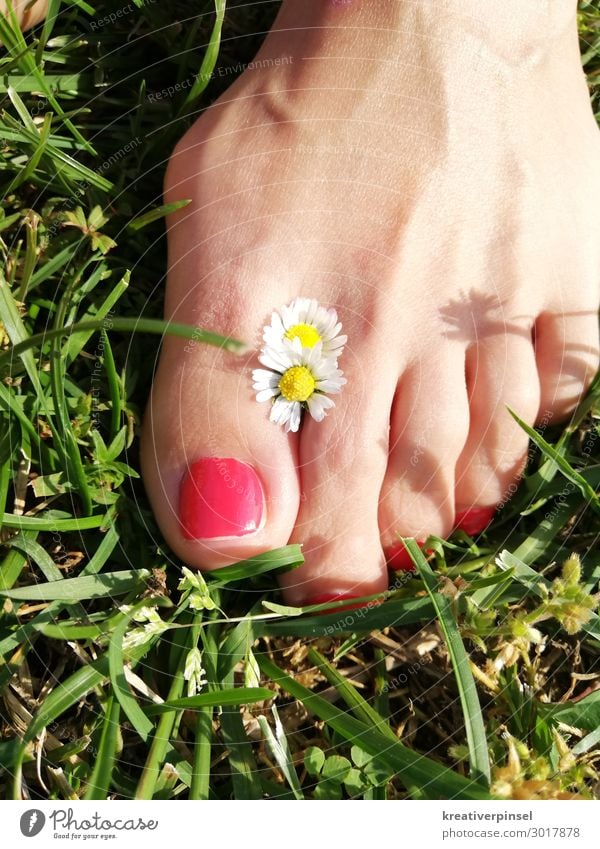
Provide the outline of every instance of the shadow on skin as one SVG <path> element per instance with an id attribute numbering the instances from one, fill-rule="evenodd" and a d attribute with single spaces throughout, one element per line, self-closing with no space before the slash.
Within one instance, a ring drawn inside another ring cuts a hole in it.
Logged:
<path id="1" fill-rule="evenodd" d="M 498 318 L 498 314 L 503 317 L 505 301 L 500 300 L 497 296 L 485 294 L 472 289 L 469 293 L 461 293 L 459 297 L 448 301 L 439 311 L 442 322 L 449 329 L 442 331 L 446 338 L 471 343 L 474 337 L 478 340 L 497 335 L 513 335 L 532 340 L 532 333 L 528 326 L 531 320 L 530 316 L 520 316 L 507 318 Z"/>

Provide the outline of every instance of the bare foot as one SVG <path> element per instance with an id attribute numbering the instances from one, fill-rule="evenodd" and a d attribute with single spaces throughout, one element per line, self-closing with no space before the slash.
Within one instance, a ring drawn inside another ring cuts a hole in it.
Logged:
<path id="1" fill-rule="evenodd" d="M 599 246 L 595 224 L 600 185 L 600 144 L 579 60 L 574 3 L 555 0 L 531 11 L 521 1 L 448 3 L 442 18 L 435 3 L 309 3 L 285 3 L 254 64 L 188 132 L 174 151 L 166 177 L 165 200 L 193 199 L 169 220 L 167 317 L 220 331 L 260 347 L 261 333 L 273 310 L 301 295 L 336 309 L 349 340 L 340 361 L 348 382 L 322 423 L 307 417 L 297 434 L 270 423 L 268 407 L 255 401 L 251 378 L 256 356 L 241 361 L 213 349 L 166 338 L 145 423 L 143 462 L 145 482 L 160 525 L 172 549 L 189 564 L 209 569 L 292 541 L 304 543 L 305 566 L 283 578 L 290 601 L 374 593 L 388 586 L 386 559 L 403 566 L 393 547 L 398 536 L 448 535 L 459 518 L 472 533 L 481 528 L 522 471 L 528 440 L 506 410 L 509 405 L 527 422 L 558 421 L 574 409 L 598 365 Z"/>
<path id="2" fill-rule="evenodd" d="M 47 0 L 11 0 L 11 7 L 13 12 L 20 27 L 24 30 L 34 26 L 45 18 L 47 11 Z M 4 0 L 0 0 L 0 15 L 7 16 L 7 4 Z"/>

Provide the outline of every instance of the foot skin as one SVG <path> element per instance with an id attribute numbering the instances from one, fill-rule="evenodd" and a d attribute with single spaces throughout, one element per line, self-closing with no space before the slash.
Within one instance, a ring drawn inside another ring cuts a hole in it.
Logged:
<path id="1" fill-rule="evenodd" d="M 21 29 L 25 30 L 39 23 L 46 17 L 48 4 L 46 0 L 12 0 L 11 4 L 11 8 L 17 22 Z M 0 0 L 0 15 L 8 17 L 8 5 L 6 0 Z"/>
<path id="2" fill-rule="evenodd" d="M 547 33 L 519 0 L 498 4 L 446 4 L 446 18 L 427 13 L 428 4 L 309 3 L 285 4 L 255 63 L 180 141 L 168 165 L 165 201 L 191 198 L 192 203 L 170 218 L 166 317 L 208 328 L 247 341 L 255 350 L 243 359 L 171 337 L 165 339 L 144 426 L 142 471 L 157 519 L 171 548 L 187 563 L 206 570 L 291 542 L 303 543 L 306 565 L 282 579 L 287 600 L 298 605 L 319 598 L 349 598 L 382 591 L 388 585 L 387 559 L 400 533 L 423 541 L 430 533 L 446 537 L 465 514 L 471 527 L 505 497 L 524 468 L 528 440 L 506 410 L 511 406 L 527 423 L 556 423 L 574 409 L 598 367 L 599 245 L 596 230 L 596 200 L 600 193 L 600 143 L 579 61 L 573 3 L 554 2 L 543 18 Z M 349 342 L 339 363 L 349 381 L 323 423 L 305 418 L 299 434 L 287 434 L 268 420 L 268 405 L 255 402 L 251 378 L 263 327 L 273 311 L 300 294 L 336 308 Z"/>

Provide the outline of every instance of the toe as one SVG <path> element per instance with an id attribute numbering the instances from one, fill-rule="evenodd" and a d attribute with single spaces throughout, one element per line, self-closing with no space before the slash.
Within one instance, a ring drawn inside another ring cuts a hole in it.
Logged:
<path id="1" fill-rule="evenodd" d="M 387 588 L 387 572 L 380 544 L 377 521 L 377 503 L 386 465 L 390 408 L 395 382 L 387 377 L 388 369 L 377 369 L 373 359 L 363 351 L 363 362 L 381 374 L 381 380 L 373 381 L 358 368 L 345 367 L 348 382 L 342 394 L 335 398 L 336 405 L 321 423 L 306 417 L 302 426 L 299 454 L 301 487 L 301 505 L 292 541 L 302 544 L 305 562 L 301 568 L 283 576 L 282 584 L 286 598 L 293 604 L 316 603 L 316 599 L 346 599 L 381 592 Z"/>
<path id="2" fill-rule="evenodd" d="M 599 336 L 597 311 L 583 311 L 561 314 L 545 313 L 538 318 L 535 328 L 535 351 L 541 391 L 540 415 L 547 424 L 554 416 L 557 420 L 567 416 L 581 400 L 598 369 Z"/>
<path id="3" fill-rule="evenodd" d="M 142 441 L 142 466 L 146 488 L 161 531 L 172 550 L 188 564 L 200 568 L 215 568 L 287 543 L 298 510 L 299 488 L 294 462 L 295 440 L 268 422 L 263 405 L 257 404 L 252 393 L 250 369 L 237 359 L 215 349 L 186 347 L 180 340 L 168 339 L 165 344 L 148 407 Z"/>
<path id="4" fill-rule="evenodd" d="M 453 526 L 454 513 L 455 466 L 466 441 L 469 427 L 469 411 L 466 387 L 463 347 L 447 345 L 406 371 L 400 383 L 392 411 L 390 437 L 390 456 L 380 499 L 379 520 L 382 543 L 393 568 L 403 568 L 404 561 L 401 552 L 396 552 L 398 536 L 412 536 L 421 542 L 430 534 L 446 536 Z"/>
<path id="5" fill-rule="evenodd" d="M 470 425 L 468 439 L 457 466 L 456 498 L 457 514 L 473 508 L 489 508 L 499 503 L 522 472 L 527 455 L 528 437 L 511 416 L 507 408 L 511 408 L 528 424 L 534 424 L 539 408 L 539 383 L 530 331 L 525 327 L 522 334 L 515 332 L 490 336 L 471 347 L 467 353 L 467 383 L 470 411 Z"/>

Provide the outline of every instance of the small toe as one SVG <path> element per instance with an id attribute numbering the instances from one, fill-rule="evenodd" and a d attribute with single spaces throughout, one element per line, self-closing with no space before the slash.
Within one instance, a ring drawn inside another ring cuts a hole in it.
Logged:
<path id="1" fill-rule="evenodd" d="M 599 355 L 599 328 L 597 311 L 593 310 L 563 314 L 545 313 L 539 316 L 535 326 L 535 353 L 541 390 L 540 417 L 546 425 L 554 419 L 558 421 L 568 416 L 582 399 L 598 369 Z"/>
<path id="2" fill-rule="evenodd" d="M 469 427 L 469 410 L 465 379 L 464 350 L 462 346 L 446 345 L 436 353 L 425 357 L 422 362 L 409 368 L 401 379 L 392 411 L 389 460 L 380 498 L 379 521 L 382 544 L 392 568 L 405 569 L 405 557 L 397 542 L 399 536 L 411 536 L 422 542 L 430 533 L 445 537 L 454 525 L 455 466 L 466 441 Z"/>
<path id="3" fill-rule="evenodd" d="M 534 351 L 529 332 L 493 335 L 472 346 L 467 353 L 467 381 L 470 410 L 470 427 L 467 442 L 457 465 L 456 492 L 456 513 L 475 508 L 492 508 L 499 503 L 521 474 L 526 460 L 529 437 L 510 415 L 509 408 L 528 424 L 533 425 L 538 414 L 540 391 Z"/>

